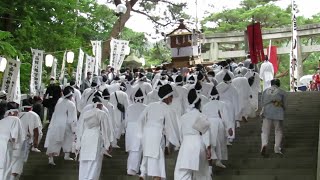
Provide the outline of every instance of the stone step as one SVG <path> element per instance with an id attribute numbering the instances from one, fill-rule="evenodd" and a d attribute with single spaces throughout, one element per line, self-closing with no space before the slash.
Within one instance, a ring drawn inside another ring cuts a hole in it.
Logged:
<path id="1" fill-rule="evenodd" d="M 230 169 L 224 169 L 223 171 L 217 172 L 216 173 L 217 176 L 222 175 L 272 175 L 283 175 L 290 174 L 290 176 L 299 175 L 308 175 L 313 174 L 316 169 L 317 168 L 313 169 L 307 168 L 299 169 L 295 168 L 294 170 L 292 169 L 282 169 L 284 168 L 276 169 L 236 169 L 232 169 L 228 168 Z"/>
<path id="2" fill-rule="evenodd" d="M 287 174 L 289 175 L 227 175 L 219 176 L 219 175 L 214 177 L 214 180 L 316 180 L 316 179 L 315 175 L 293 175 Z"/>

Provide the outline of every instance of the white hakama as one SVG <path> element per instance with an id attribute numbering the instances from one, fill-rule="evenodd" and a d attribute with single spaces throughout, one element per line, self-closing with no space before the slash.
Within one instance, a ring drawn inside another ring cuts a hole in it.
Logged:
<path id="1" fill-rule="evenodd" d="M 201 114 L 196 108 L 185 114 L 181 117 L 181 130 L 182 142 L 177 161 L 174 174 L 174 180 L 211 180 L 209 169 L 209 165 L 206 156 L 206 146 L 200 134 L 200 132 L 192 128 L 195 123 L 200 116 L 201 118 Z"/>
<path id="2" fill-rule="evenodd" d="M 101 169 L 103 157 L 103 153 L 109 149 L 110 145 L 110 134 L 112 134 L 107 122 L 104 120 L 107 118 L 108 114 L 96 108 L 95 108 L 90 111 L 88 111 L 80 116 L 78 129 L 77 132 L 77 138 L 78 136 L 77 142 L 76 149 L 80 151 L 80 155 L 79 162 L 80 160 L 79 173 L 79 180 L 99 180 Z"/>
<path id="3" fill-rule="evenodd" d="M 75 125 L 77 122 L 77 112 L 76 107 L 74 103 L 68 99 L 60 99 L 56 106 L 55 110 L 52 117 L 51 122 L 48 128 L 48 132 L 46 138 L 45 147 L 47 147 L 47 155 L 53 154 L 54 156 L 58 156 L 62 147 L 63 151 L 68 153 L 72 151 L 72 145 L 74 141 L 74 133 L 73 133 Z"/>
<path id="4" fill-rule="evenodd" d="M 170 143 L 164 141 L 168 141 L 172 144 L 178 148 L 180 144 L 179 139 L 179 131 L 177 121 L 176 119 L 172 119 L 177 116 L 171 116 L 168 105 L 163 102 L 156 102 L 150 104 L 142 113 L 139 118 L 138 123 L 139 123 L 138 130 L 142 138 L 143 154 L 143 158 L 142 163 L 140 168 L 141 176 L 147 176 L 160 177 L 166 180 L 165 162 L 164 151 L 165 145 Z"/>
<path id="5" fill-rule="evenodd" d="M 138 173 L 142 156 L 142 150 L 141 139 L 137 130 L 138 128 L 138 122 L 137 122 L 140 115 L 144 110 L 147 106 L 142 103 L 138 103 L 138 102 L 129 106 L 126 113 L 126 131 L 125 138 L 126 148 L 126 152 L 130 152 L 129 153 L 127 164 L 127 174 L 132 175 L 134 175 Z"/>
<path id="6" fill-rule="evenodd" d="M 227 130 L 228 132 L 227 125 L 227 118 L 225 115 L 227 112 L 226 106 L 223 102 L 216 100 L 212 100 L 203 107 L 203 114 L 207 116 L 208 120 L 210 123 L 209 140 L 208 140 L 211 146 L 211 159 L 226 160 L 228 160 L 227 137 L 228 139 Z"/>
<path id="7" fill-rule="evenodd" d="M 14 116 L 8 116 L 0 120 L 0 179 L 5 180 L 9 180 L 11 176 L 11 170 L 13 149 L 18 149 L 21 144 L 23 137 L 22 129 L 19 118 L 18 118 Z"/>

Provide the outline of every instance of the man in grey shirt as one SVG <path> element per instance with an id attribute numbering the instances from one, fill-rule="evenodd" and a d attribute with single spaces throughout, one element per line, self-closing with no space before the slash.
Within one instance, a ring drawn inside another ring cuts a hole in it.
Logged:
<path id="1" fill-rule="evenodd" d="M 262 142 L 261 155 L 265 156 L 268 143 L 269 136 L 272 124 L 274 125 L 275 129 L 275 141 L 274 152 L 278 154 L 282 154 L 281 149 L 281 144 L 283 133 L 283 127 L 284 113 L 286 105 L 286 92 L 281 89 L 280 88 L 280 80 L 278 79 L 273 79 L 271 82 L 271 87 L 266 89 L 263 93 L 262 98 L 262 110 L 261 115 L 263 120 L 261 138 Z"/>

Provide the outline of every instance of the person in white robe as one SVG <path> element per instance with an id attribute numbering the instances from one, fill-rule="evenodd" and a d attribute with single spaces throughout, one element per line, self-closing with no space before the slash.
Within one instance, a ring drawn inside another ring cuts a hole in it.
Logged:
<path id="1" fill-rule="evenodd" d="M 271 87 L 271 81 L 274 77 L 274 68 L 271 62 L 270 63 L 267 56 L 265 60 L 261 65 L 260 70 L 260 71 L 259 75 L 263 82 L 263 91 L 270 87 Z"/>
<path id="2" fill-rule="evenodd" d="M 110 120 L 114 135 L 113 133 L 113 135 L 114 139 L 111 141 L 112 147 L 116 148 L 120 148 L 119 147 L 117 144 L 116 133 L 116 121 L 115 112 L 117 107 L 116 107 L 110 103 L 110 94 L 108 90 L 108 88 L 105 88 L 102 93 L 102 97 L 101 101 L 104 106 L 105 107 L 106 107 L 109 113 Z"/>
<path id="3" fill-rule="evenodd" d="M 159 79 L 156 85 L 152 91 L 148 93 L 145 99 L 144 105 L 145 104 L 147 105 L 151 103 L 160 101 L 160 96 L 159 98 L 158 92 L 159 88 L 163 85 Z"/>
<path id="4" fill-rule="evenodd" d="M 232 84 L 232 80 L 228 73 L 227 73 L 223 79 L 223 82 L 219 83 L 217 87 L 216 87 L 218 91 L 221 102 L 222 101 L 226 104 L 228 111 L 226 115 L 228 119 L 228 126 L 227 128 L 229 132 L 228 133 L 228 145 L 233 145 L 230 143 L 234 141 L 235 135 L 236 116 L 238 115 L 239 111 L 239 97 L 238 93 L 236 89 Z"/>
<path id="5" fill-rule="evenodd" d="M 206 146 L 202 137 L 202 134 L 206 134 L 211 124 L 207 120 L 207 118 L 200 113 L 201 99 L 195 89 L 191 89 L 188 94 L 189 111 L 181 117 L 181 124 L 180 129 L 182 141 L 177 160 L 174 173 L 174 180 L 212 180 L 211 175 L 209 171 L 209 165 L 207 159 L 211 159 L 211 151 L 210 146 Z"/>
<path id="6" fill-rule="evenodd" d="M 79 108 L 81 100 L 81 94 L 80 90 L 76 88 L 76 84 L 74 80 L 71 80 L 70 82 L 70 86 L 72 87 L 74 92 L 73 97 L 73 101 L 75 104 L 78 112 L 80 112 Z"/>
<path id="7" fill-rule="evenodd" d="M 95 93 L 98 92 L 98 88 L 97 79 L 95 78 L 94 77 L 91 84 L 91 88 L 89 88 L 85 89 L 83 93 L 82 94 L 80 102 L 78 109 L 81 113 L 83 109 L 86 105 L 87 105 L 91 103 Z"/>
<path id="8" fill-rule="evenodd" d="M 104 104 L 104 103 L 109 106 L 110 105 L 113 107 L 109 102 L 103 99 L 101 94 L 102 93 L 98 92 L 96 93 L 95 93 L 92 104 L 89 104 L 84 108 L 82 113 L 85 113 L 97 107 L 97 103 L 100 104 L 100 101 L 103 105 L 103 106 L 99 108 L 107 114 L 106 118 L 104 119 L 108 125 L 110 134 L 108 134 L 109 139 L 113 148 L 119 148 L 119 146 L 117 145 L 116 132 L 115 133 L 116 125 L 114 119 L 111 115 L 111 114 L 108 108 Z M 105 154 L 108 155 L 109 157 L 113 157 L 109 154 Z M 104 93 L 106 90 L 105 88 Z M 109 97 L 110 99 L 110 96 Z M 113 116 L 113 113 L 112 114 Z"/>
<path id="9" fill-rule="evenodd" d="M 79 119 L 77 130 L 77 137 L 76 148 L 80 155 L 79 159 L 80 163 L 79 168 L 79 180 L 99 180 L 102 167 L 103 154 L 110 154 L 111 152 L 110 140 L 112 137 L 110 136 L 112 133 L 109 125 L 105 119 L 109 118 L 107 113 L 102 110 L 103 105 L 98 97 L 94 97 L 96 103 L 95 104 L 96 107 L 85 113 L 82 113 Z"/>
<path id="10" fill-rule="evenodd" d="M 162 101 L 149 104 L 141 114 L 138 121 L 138 129 L 139 135 L 142 139 L 143 157 L 142 162 L 140 168 L 140 179 L 144 179 L 148 176 L 152 177 L 157 180 L 166 179 L 165 160 L 165 156 L 164 152 L 165 146 L 169 144 L 165 141 L 169 141 L 173 146 L 180 147 L 179 134 L 179 130 L 178 126 L 177 121 L 170 116 L 169 106 L 167 105 L 171 104 L 173 96 L 173 90 L 171 85 L 167 84 L 159 87 L 159 96 Z"/>
<path id="11" fill-rule="evenodd" d="M 216 74 L 215 71 L 208 71 L 207 75 L 208 77 L 209 83 L 212 83 L 214 85 L 212 86 L 217 86 L 218 84 L 217 79 L 216 81 L 215 74 Z"/>
<path id="12" fill-rule="evenodd" d="M 147 94 L 151 92 L 152 91 L 152 87 L 150 83 L 146 82 L 146 78 L 147 79 L 145 75 L 143 75 L 145 74 L 140 72 L 139 74 L 139 78 L 135 83 L 132 88 L 131 95 L 130 99 L 134 99 L 134 96 L 137 90 L 140 89 L 143 93 L 145 99 L 147 95 Z"/>
<path id="13" fill-rule="evenodd" d="M 137 90 L 135 96 L 134 103 L 129 106 L 126 112 L 126 131 L 125 138 L 126 150 L 129 154 L 127 161 L 127 174 L 130 175 L 137 175 L 139 172 L 140 165 L 142 157 L 142 149 L 141 140 L 137 131 L 138 125 L 138 119 L 140 115 L 140 113 L 144 111 L 144 109 L 147 107 L 143 102 L 144 99 L 142 90 L 140 89 Z"/>
<path id="14" fill-rule="evenodd" d="M 109 85 L 107 81 L 108 81 L 108 79 L 107 75 L 105 75 L 101 77 L 102 79 L 101 85 L 99 87 L 99 91 L 103 92 L 103 90 L 109 87 Z"/>
<path id="15" fill-rule="evenodd" d="M 153 78 L 152 79 L 152 85 L 156 84 L 159 79 L 160 79 L 161 75 L 161 68 L 160 67 L 156 67 Z"/>
<path id="16" fill-rule="evenodd" d="M 188 77 L 187 75 L 186 83 L 183 87 L 187 89 L 189 91 L 191 89 L 193 89 L 196 83 L 196 80 L 194 75 L 189 75 Z"/>
<path id="17" fill-rule="evenodd" d="M 204 105 L 208 103 L 209 101 L 208 97 L 203 95 L 202 92 L 202 86 L 200 82 L 197 82 L 194 88 L 199 95 L 199 97 L 201 100 L 201 105 L 200 110 L 203 110 L 201 109 L 205 106 Z"/>
<path id="18" fill-rule="evenodd" d="M 226 61 L 222 61 L 221 64 L 222 68 L 218 73 L 217 72 L 215 77 L 216 79 L 218 84 L 222 82 L 223 82 L 223 79 L 227 73 L 230 77 L 232 79 L 234 78 L 234 74 L 230 71 L 229 65 Z"/>
<path id="19" fill-rule="evenodd" d="M 17 149 L 13 151 L 12 168 L 11 172 L 16 179 L 18 179 L 22 173 L 24 164 L 27 161 L 32 143 L 34 148 L 37 148 L 38 146 L 40 134 L 42 134 L 41 129 L 42 125 L 38 123 L 41 122 L 40 118 L 36 113 L 32 111 L 32 107 L 30 103 L 28 105 L 28 102 L 24 101 L 23 104 L 23 111 L 25 112 L 21 112 L 17 115 L 20 119 L 22 129 L 22 133 L 24 138 L 22 143 L 21 148 Z"/>
<path id="20" fill-rule="evenodd" d="M 213 82 L 210 81 L 206 75 L 200 72 L 199 73 L 197 77 L 198 81 L 202 86 L 201 94 L 205 96 L 205 97 L 209 97 L 210 96 L 210 92 L 213 86 L 214 86 Z"/>
<path id="21" fill-rule="evenodd" d="M 116 138 L 119 140 L 122 134 L 124 134 L 125 116 L 125 112 L 127 108 L 129 105 L 129 100 L 128 95 L 123 91 L 126 91 L 126 88 L 125 83 L 121 83 L 120 88 L 120 90 L 118 90 L 110 94 L 110 102 L 115 108 L 114 114 L 116 126 L 115 132 L 116 134 Z M 122 106 L 123 109 L 119 109 L 120 107 L 121 106 Z M 118 104 L 122 104 L 120 105 Z"/>
<path id="22" fill-rule="evenodd" d="M 45 146 L 47 149 L 46 153 L 49 157 L 49 165 L 55 165 L 53 157 L 55 156 L 59 156 L 62 147 L 64 154 L 64 160 L 74 160 L 70 156 L 70 152 L 72 151 L 72 147 L 74 140 L 74 135 L 75 131 L 74 127 L 76 127 L 77 119 L 77 113 L 75 105 L 72 101 L 72 97 L 73 93 L 71 88 L 66 87 L 63 91 L 64 96 L 59 100 L 57 104 L 49 126 L 48 131 L 46 138 Z"/>
<path id="23" fill-rule="evenodd" d="M 211 148 L 211 160 L 215 160 L 214 164 L 218 167 L 225 168 L 227 167 L 221 162 L 228 160 L 228 151 L 227 147 L 228 137 L 228 130 L 229 132 L 228 125 L 228 119 L 226 115 L 228 111 L 224 102 L 220 101 L 219 100 L 219 95 L 217 90 L 216 87 L 213 87 L 210 94 L 210 102 L 206 104 L 203 108 L 203 109 L 202 113 L 207 116 L 208 120 L 210 123 L 209 140 Z"/>
<path id="24" fill-rule="evenodd" d="M 172 71 L 172 75 L 171 76 L 173 80 L 174 83 L 176 81 L 176 77 L 179 75 L 179 71 L 175 68 L 173 68 Z"/>
<path id="25" fill-rule="evenodd" d="M 170 106 L 174 108 L 171 108 L 175 111 L 179 118 L 185 113 L 187 105 L 186 100 L 188 92 L 188 90 L 184 87 L 183 86 L 183 77 L 180 75 L 179 75 L 174 79 L 176 80 L 174 86 L 174 88 L 178 95 L 178 97 L 174 97 L 171 105 Z M 178 122 L 180 122 L 179 119 Z"/>
<path id="26" fill-rule="evenodd" d="M 236 89 L 238 93 L 239 107 L 239 111 L 237 115 L 236 113 L 236 119 L 237 127 L 240 127 L 240 121 L 248 122 L 247 121 L 248 117 L 250 113 L 251 108 L 250 104 L 250 100 L 252 97 L 252 92 L 247 78 L 243 77 L 237 77 L 232 80 L 232 84 Z"/>
<path id="27" fill-rule="evenodd" d="M 248 69 L 247 68 L 243 66 L 243 63 L 239 63 L 239 65 L 234 71 L 234 76 L 237 77 L 243 77 L 248 71 Z"/>
<path id="28" fill-rule="evenodd" d="M 259 99 L 258 95 L 260 91 L 261 92 L 260 78 L 258 73 L 254 71 L 254 64 L 250 64 L 249 67 L 248 71 L 245 75 L 246 79 L 247 78 L 252 91 L 252 97 L 250 100 L 251 109 L 250 112 L 249 117 L 253 118 L 256 117 L 256 113 L 258 110 L 258 105 Z"/>
<path id="29" fill-rule="evenodd" d="M 2 102 L 0 105 L 0 162 L 0 178 L 4 180 L 10 180 L 15 179 L 18 174 L 12 173 L 12 167 L 13 163 L 12 163 L 19 154 L 17 154 L 17 151 L 21 150 L 23 144 L 23 140 L 25 139 L 23 132 L 22 127 L 20 120 L 18 116 L 19 111 L 16 106 L 13 102 L 6 103 Z"/>
<path id="30" fill-rule="evenodd" d="M 244 62 L 243 61 L 244 67 L 249 68 L 249 67 L 251 63 L 251 58 L 249 53 L 248 55 L 247 53 L 246 58 Z"/>

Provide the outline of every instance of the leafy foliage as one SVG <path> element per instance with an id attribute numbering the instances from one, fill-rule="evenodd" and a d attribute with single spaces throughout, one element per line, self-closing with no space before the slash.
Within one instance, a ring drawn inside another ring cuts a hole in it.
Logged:
<path id="1" fill-rule="evenodd" d="M 18 54 L 22 62 L 21 69 L 21 84 L 22 92 L 29 92 L 29 87 L 32 58 L 30 48 L 34 48 L 43 50 L 47 53 L 53 54 L 58 60 L 58 66 L 57 70 L 59 74 L 64 50 L 71 50 L 75 52 L 76 58 L 80 47 L 87 53 L 91 54 L 91 45 L 90 40 L 101 40 L 106 41 L 114 25 L 118 18 L 115 14 L 113 10 L 104 5 L 97 4 L 95 0 L 84 0 L 80 1 L 70 0 L 48 0 L 44 1 L 28 0 L 30 1 L 17 0 L 13 1 L 9 0 L 4 0 L 0 2 L 0 37 L 0 54 L 14 59 Z M 144 35 L 140 33 L 136 33 L 129 29 L 125 29 L 123 33 L 124 38 L 130 40 L 130 45 L 132 49 L 143 53 Z M 49 78 L 51 69 L 44 67 L 43 76 L 44 83 Z M 70 69 L 76 69 L 77 61 L 75 57 L 75 61 Z"/>

